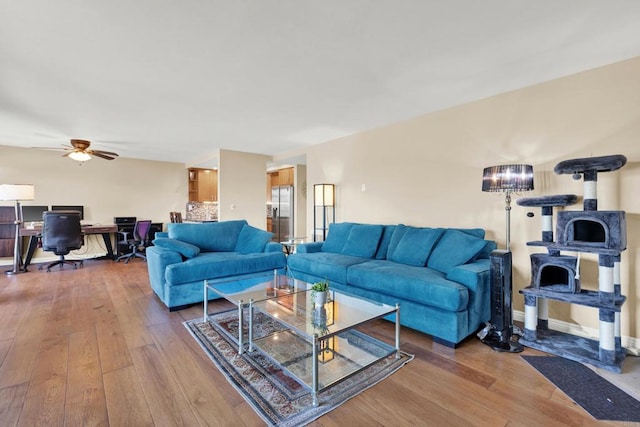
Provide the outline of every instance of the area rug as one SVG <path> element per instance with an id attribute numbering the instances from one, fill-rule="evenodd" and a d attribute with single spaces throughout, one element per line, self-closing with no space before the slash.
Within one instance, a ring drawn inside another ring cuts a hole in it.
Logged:
<path id="1" fill-rule="evenodd" d="M 575 402 L 598 420 L 605 420 L 635 422 L 640 422 L 640 402 L 634 398 L 582 364 L 565 358 L 552 356 L 524 356 L 520 356 L 537 370 Z"/>
<path id="2" fill-rule="evenodd" d="M 412 360 L 413 356 L 402 352 L 400 358 L 391 355 L 371 365 L 349 378 L 319 393 L 320 406 L 313 407 L 310 392 L 283 368 L 259 351 L 241 355 L 237 351 L 237 346 L 231 337 L 237 337 L 238 324 L 237 309 L 209 316 L 214 322 L 205 322 L 200 318 L 184 322 L 187 328 L 213 362 L 262 419 L 269 425 L 283 427 L 305 425 L 334 409 L 351 398 L 380 382 Z M 254 339 L 284 328 L 282 324 L 263 314 L 257 312 L 254 330 Z M 345 338 L 364 346 L 373 339 L 353 329 L 345 333 Z"/>

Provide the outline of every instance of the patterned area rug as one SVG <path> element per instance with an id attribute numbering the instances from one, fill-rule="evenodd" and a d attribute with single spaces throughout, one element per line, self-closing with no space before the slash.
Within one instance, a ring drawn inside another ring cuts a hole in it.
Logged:
<path id="1" fill-rule="evenodd" d="M 633 422 L 640 422 L 640 402 L 582 364 L 562 357 L 542 356 L 520 356 L 568 396 L 595 418 L 599 420 L 607 420 Z"/>
<path id="2" fill-rule="evenodd" d="M 313 407 L 310 392 L 285 370 L 259 351 L 254 351 L 250 356 L 237 354 L 237 345 L 228 335 L 237 337 L 238 319 L 236 310 L 210 315 L 214 322 L 204 322 L 199 318 L 183 323 L 223 374 L 268 425 L 281 427 L 305 425 L 332 410 L 349 399 L 386 378 L 413 359 L 412 355 L 402 353 L 399 359 L 391 355 L 369 366 L 350 378 L 319 393 L 320 406 Z M 254 331 L 254 340 L 285 328 L 280 323 L 257 312 Z M 363 346 L 373 345 L 372 339 L 357 331 L 353 330 L 346 333 L 345 339 Z"/>

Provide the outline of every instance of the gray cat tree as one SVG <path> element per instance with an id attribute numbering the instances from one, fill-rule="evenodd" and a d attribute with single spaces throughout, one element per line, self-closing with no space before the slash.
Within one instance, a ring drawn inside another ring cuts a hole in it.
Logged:
<path id="1" fill-rule="evenodd" d="M 523 334 L 519 341 L 523 345 L 580 362 L 588 363 L 615 372 L 621 372 L 625 354 L 621 344 L 620 311 L 626 299 L 621 293 L 620 274 L 620 253 L 626 249 L 626 228 L 625 211 L 599 211 L 597 207 L 597 174 L 618 170 L 626 164 L 627 158 L 621 155 L 606 156 L 568 160 L 558 163 L 554 169 L 556 174 L 571 174 L 574 179 L 584 179 L 583 210 L 562 210 L 557 213 L 556 241 L 553 234 L 553 207 L 574 205 L 579 197 L 570 194 L 524 198 L 517 200 L 519 206 L 542 208 L 542 240 L 526 243 L 530 246 L 547 247 L 547 253 L 531 254 L 531 285 L 520 291 L 525 300 L 525 318 Z M 548 300 L 554 300 L 598 309 L 599 323 L 599 341 L 548 329 Z M 598 291 L 581 289 L 579 270 L 579 256 L 567 255 L 562 252 L 598 254 Z"/>

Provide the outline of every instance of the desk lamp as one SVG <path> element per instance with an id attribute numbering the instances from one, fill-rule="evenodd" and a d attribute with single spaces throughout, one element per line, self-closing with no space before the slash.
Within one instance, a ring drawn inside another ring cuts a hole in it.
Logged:
<path id="1" fill-rule="evenodd" d="M 497 351 L 519 352 L 523 350 L 522 344 L 511 339 L 514 327 L 512 320 L 512 255 L 510 251 L 510 226 L 511 194 L 515 192 L 529 191 L 533 190 L 533 169 L 531 165 L 523 164 L 508 164 L 488 167 L 484 169 L 483 176 L 482 191 L 489 192 L 505 192 L 506 232 L 506 251 L 495 251 L 491 256 L 491 322 L 478 335 L 483 342 Z"/>
<path id="2" fill-rule="evenodd" d="M 0 184 L 0 201 L 15 201 L 15 230 L 14 253 L 13 267 L 12 270 L 6 271 L 6 274 L 12 275 L 21 273 L 23 271 L 21 267 L 22 262 L 21 253 L 21 244 L 20 231 L 22 220 L 20 201 L 29 200 L 33 200 L 35 196 L 34 193 L 34 186 L 25 184 Z"/>

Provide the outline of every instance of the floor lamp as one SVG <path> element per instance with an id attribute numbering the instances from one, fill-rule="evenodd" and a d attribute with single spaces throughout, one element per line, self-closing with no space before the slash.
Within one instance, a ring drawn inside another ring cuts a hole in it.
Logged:
<path id="1" fill-rule="evenodd" d="M 18 184 L 0 184 L 0 201 L 15 201 L 15 230 L 14 253 L 13 266 L 12 270 L 6 271 L 6 274 L 18 274 L 23 272 L 22 266 L 21 239 L 19 233 L 21 228 L 22 218 L 20 205 L 20 201 L 29 200 L 34 200 L 34 185 Z"/>
<path id="2" fill-rule="evenodd" d="M 321 235 L 323 242 L 326 238 L 328 230 L 330 224 L 335 222 L 335 184 L 314 184 L 314 220 L 313 241 L 316 242 Z"/>
<path id="3" fill-rule="evenodd" d="M 491 256 L 491 321 L 479 334 L 481 341 L 498 351 L 519 352 L 523 349 L 522 344 L 510 339 L 513 333 L 512 310 L 512 257 L 510 249 L 510 225 L 511 195 L 515 192 L 531 191 L 534 187 L 533 182 L 533 169 L 531 165 L 523 164 L 508 164 L 488 167 L 484 169 L 482 191 L 489 192 L 505 192 L 506 238 L 506 251 L 495 251 Z"/>

